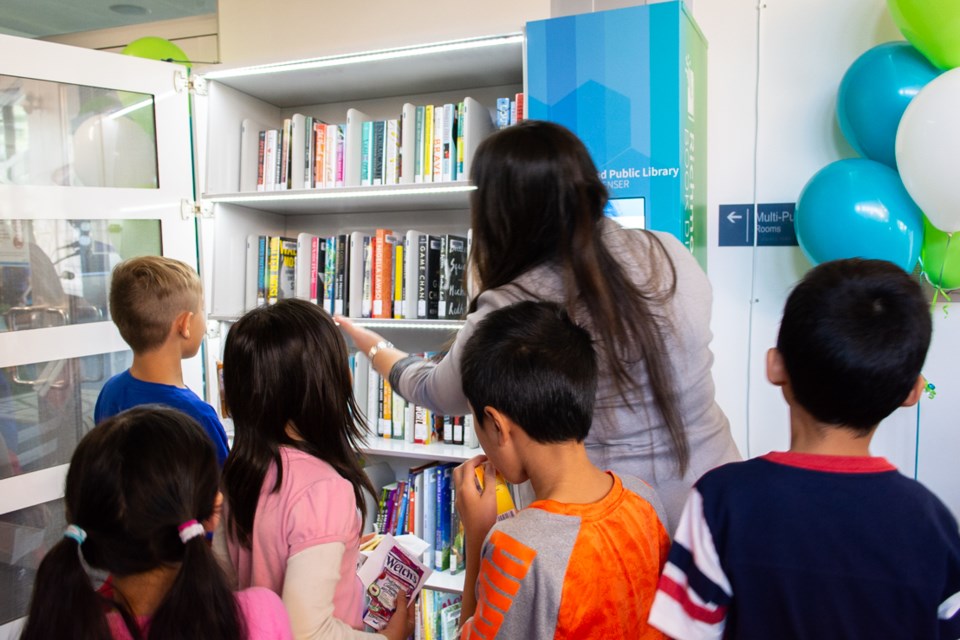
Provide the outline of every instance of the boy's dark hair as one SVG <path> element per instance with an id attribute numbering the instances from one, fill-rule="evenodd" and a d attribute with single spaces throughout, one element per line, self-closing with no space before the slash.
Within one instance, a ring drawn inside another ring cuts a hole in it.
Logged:
<path id="1" fill-rule="evenodd" d="M 887 261 L 853 258 L 824 263 L 809 271 L 790 295 L 786 303 L 777 342 L 797 402 L 819 421 L 849 428 L 867 436 L 873 427 L 902 404 L 918 379 L 931 339 L 932 323 L 927 304 L 917 281 L 897 266 Z"/>
<path id="2" fill-rule="evenodd" d="M 66 480 L 64 502 L 68 522 L 80 527 L 88 534 L 83 543 L 64 537 L 49 550 L 38 570 L 23 640 L 44 640 L 50 638 L 111 639 L 105 612 L 116 608 L 134 639 L 144 637 L 122 597 L 111 601 L 97 592 L 81 561 L 118 577 L 181 564 L 175 580 L 151 619 L 147 638 L 247 638 L 247 630 L 227 580 L 204 535 L 182 543 L 178 527 L 189 520 L 203 521 L 211 517 L 219 486 L 219 468 L 210 438 L 193 418 L 174 409 L 157 405 L 142 405 L 107 419 L 84 436 L 74 451 Z"/>
<path id="3" fill-rule="evenodd" d="M 583 441 L 590 429 L 597 384 L 596 356 L 589 332 L 575 324 L 558 304 L 547 302 L 525 301 L 494 311 L 482 319 L 465 345 L 461 360 L 461 377 L 463 390 L 478 420 L 482 419 L 484 407 L 490 406 L 510 417 L 535 441 L 545 443 Z"/>
<path id="4" fill-rule="evenodd" d="M 112 318 L 123 338 L 135 353 L 148 352 L 163 345 L 177 316 L 186 311 L 196 313 L 203 295 L 202 283 L 197 272 L 187 264 L 175 259 L 159 256 L 141 256 L 122 261 L 112 270 L 109 300 L 109 308 Z"/>

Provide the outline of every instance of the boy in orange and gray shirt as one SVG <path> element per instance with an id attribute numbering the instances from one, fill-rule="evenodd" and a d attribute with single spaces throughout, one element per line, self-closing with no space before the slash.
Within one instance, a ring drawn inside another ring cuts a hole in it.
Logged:
<path id="1" fill-rule="evenodd" d="M 605 638 L 658 639 L 666 637 L 647 625 L 647 617 L 670 544 L 662 508 L 652 489 L 639 479 L 600 470 L 589 461 L 583 442 L 591 426 L 597 376 L 596 358 L 589 333 L 574 324 L 558 305 L 540 302 L 523 302 L 493 312 L 481 321 L 465 347 L 461 368 L 463 389 L 473 409 L 478 437 L 486 455 L 473 458 L 454 470 L 457 504 L 465 530 L 467 563 L 462 609 L 462 638 Z M 485 478 L 493 478 L 496 469 L 511 484 L 530 480 L 537 499 L 514 517 L 496 522 L 495 482 L 486 482 L 481 490 L 475 480 L 477 468 L 483 466 Z"/>

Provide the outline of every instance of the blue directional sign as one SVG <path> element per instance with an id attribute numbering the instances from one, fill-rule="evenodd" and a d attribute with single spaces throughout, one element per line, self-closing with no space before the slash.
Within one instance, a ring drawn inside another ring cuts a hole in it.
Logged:
<path id="1" fill-rule="evenodd" d="M 798 246 L 794 225 L 795 203 L 770 203 L 758 205 L 759 214 L 755 220 L 753 204 L 719 205 L 719 246 L 752 246 L 754 242 L 754 229 L 757 234 L 757 246 Z"/>

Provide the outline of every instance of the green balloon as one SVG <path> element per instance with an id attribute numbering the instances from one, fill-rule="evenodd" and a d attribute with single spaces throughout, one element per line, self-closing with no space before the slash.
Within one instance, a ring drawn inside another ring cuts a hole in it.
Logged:
<path id="1" fill-rule="evenodd" d="M 920 262 L 922 273 L 931 284 L 946 291 L 960 288 L 960 233 L 955 234 L 959 237 L 951 239 L 949 234 L 934 227 L 929 221 L 924 218 L 925 233 L 920 256 Z"/>
<path id="2" fill-rule="evenodd" d="M 121 52 L 122 54 L 162 61 L 175 62 L 190 67 L 191 63 L 184 52 L 174 43 L 159 37 L 148 36 L 137 39 L 127 45 Z"/>
<path id="3" fill-rule="evenodd" d="M 887 0 L 888 6 L 895 22 L 907 40 L 938 68 L 945 70 L 960 66 L 960 0 Z"/>

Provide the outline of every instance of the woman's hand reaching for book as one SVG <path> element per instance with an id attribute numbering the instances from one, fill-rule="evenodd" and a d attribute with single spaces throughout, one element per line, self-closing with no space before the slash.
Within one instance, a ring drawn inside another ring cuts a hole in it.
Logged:
<path id="1" fill-rule="evenodd" d="M 390 371 L 395 363 L 407 356 L 406 353 L 396 348 L 379 334 L 363 327 L 357 326 L 351 319 L 338 315 L 333 319 L 344 333 L 353 341 L 359 352 L 367 356 L 374 369 L 385 379 L 389 378 Z"/>

